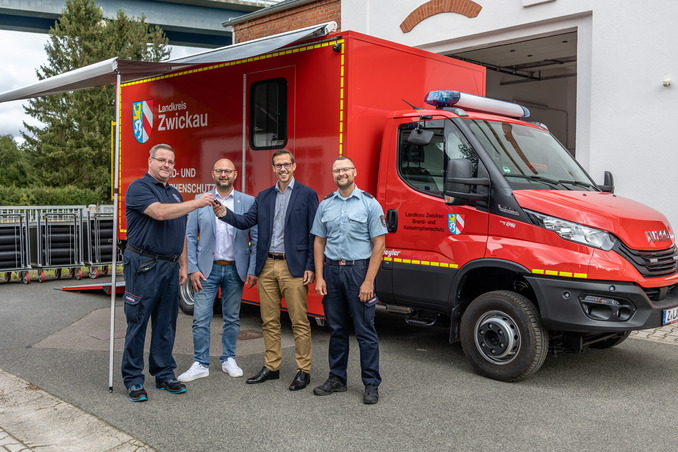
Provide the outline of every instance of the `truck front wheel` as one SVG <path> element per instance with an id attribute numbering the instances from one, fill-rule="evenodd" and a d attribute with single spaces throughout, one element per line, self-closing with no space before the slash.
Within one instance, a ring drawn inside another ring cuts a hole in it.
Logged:
<path id="1" fill-rule="evenodd" d="M 515 292 L 501 290 L 482 294 L 469 305 L 462 318 L 460 328 L 461 341 L 464 353 L 476 372 L 486 377 L 502 381 L 515 382 L 529 377 L 539 369 L 545 360 L 548 350 L 548 333 L 542 326 L 538 310 L 530 300 Z"/>

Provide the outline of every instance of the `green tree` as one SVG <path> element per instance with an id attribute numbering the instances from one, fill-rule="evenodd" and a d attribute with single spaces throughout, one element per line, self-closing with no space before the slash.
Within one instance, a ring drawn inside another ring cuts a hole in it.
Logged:
<path id="1" fill-rule="evenodd" d="M 2 169 L 0 172 L 0 186 L 15 187 L 25 187 L 31 184 L 34 180 L 34 176 L 31 163 L 29 160 L 31 156 L 28 152 L 21 150 L 11 135 L 0 136 L 0 162 L 2 162 Z"/>
<path id="2" fill-rule="evenodd" d="M 24 110 L 42 123 L 42 128 L 23 124 L 28 133 L 23 133 L 26 148 L 32 153 L 38 183 L 50 187 L 72 186 L 77 188 L 94 190 L 102 201 L 109 199 L 110 187 L 110 132 L 115 113 L 115 86 L 108 86 L 37 98 L 30 101 Z M 40 80 L 113 57 L 146 61 L 160 61 L 169 57 L 168 41 L 162 30 L 148 25 L 144 16 L 138 19 L 128 17 L 121 9 L 114 20 L 104 20 L 102 11 L 93 0 L 67 0 L 62 15 L 50 31 L 49 43 L 45 46 L 47 54 L 47 64 L 41 65 L 36 72 Z"/>

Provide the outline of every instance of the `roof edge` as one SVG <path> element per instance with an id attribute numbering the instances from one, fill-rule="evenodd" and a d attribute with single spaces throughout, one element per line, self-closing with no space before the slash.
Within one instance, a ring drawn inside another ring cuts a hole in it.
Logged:
<path id="1" fill-rule="evenodd" d="M 257 10 L 251 13 L 229 19 L 221 24 L 224 27 L 230 27 L 262 17 L 278 12 L 283 11 L 314 2 L 319 0 L 295 0 L 297 1 L 284 2 Z"/>

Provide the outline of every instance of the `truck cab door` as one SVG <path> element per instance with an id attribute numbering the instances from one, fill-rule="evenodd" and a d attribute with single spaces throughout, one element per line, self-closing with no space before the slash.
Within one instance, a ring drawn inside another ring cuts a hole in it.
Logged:
<path id="1" fill-rule="evenodd" d="M 457 272 L 464 264 L 485 255 L 488 229 L 488 213 L 484 208 L 472 203 L 454 206 L 446 205 L 443 198 L 443 184 L 447 162 L 453 158 L 464 158 L 470 160 L 476 174 L 482 164 L 470 144 L 451 121 L 439 119 L 419 122 L 426 132 L 433 135 L 427 144 L 417 144 L 408 139 L 411 133 L 420 133 L 417 125 L 410 118 L 394 121 L 390 139 L 389 154 L 379 180 L 386 185 L 381 202 L 388 220 L 392 224 L 397 217 L 397 228 L 386 236 L 386 249 L 378 286 L 379 294 L 383 302 L 446 313 L 451 306 L 451 286 Z"/>

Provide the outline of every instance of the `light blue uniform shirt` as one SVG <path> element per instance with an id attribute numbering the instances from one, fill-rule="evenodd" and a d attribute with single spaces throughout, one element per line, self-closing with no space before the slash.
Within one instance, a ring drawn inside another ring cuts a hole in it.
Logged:
<path id="1" fill-rule="evenodd" d="M 310 233 L 319 237 L 326 238 L 325 257 L 334 260 L 344 259 L 348 260 L 367 259 L 371 257 L 373 247 L 371 238 L 387 234 L 384 218 L 383 209 L 375 198 L 367 196 L 356 186 L 348 198 L 341 197 L 338 190 L 320 203 Z"/>
<path id="2" fill-rule="evenodd" d="M 284 242 L 284 235 L 286 212 L 294 185 L 295 181 L 293 177 L 290 182 L 283 192 L 280 190 L 278 181 L 275 185 L 276 196 L 273 227 L 272 232 L 271 244 L 269 248 L 269 252 L 274 253 L 285 253 Z"/>

